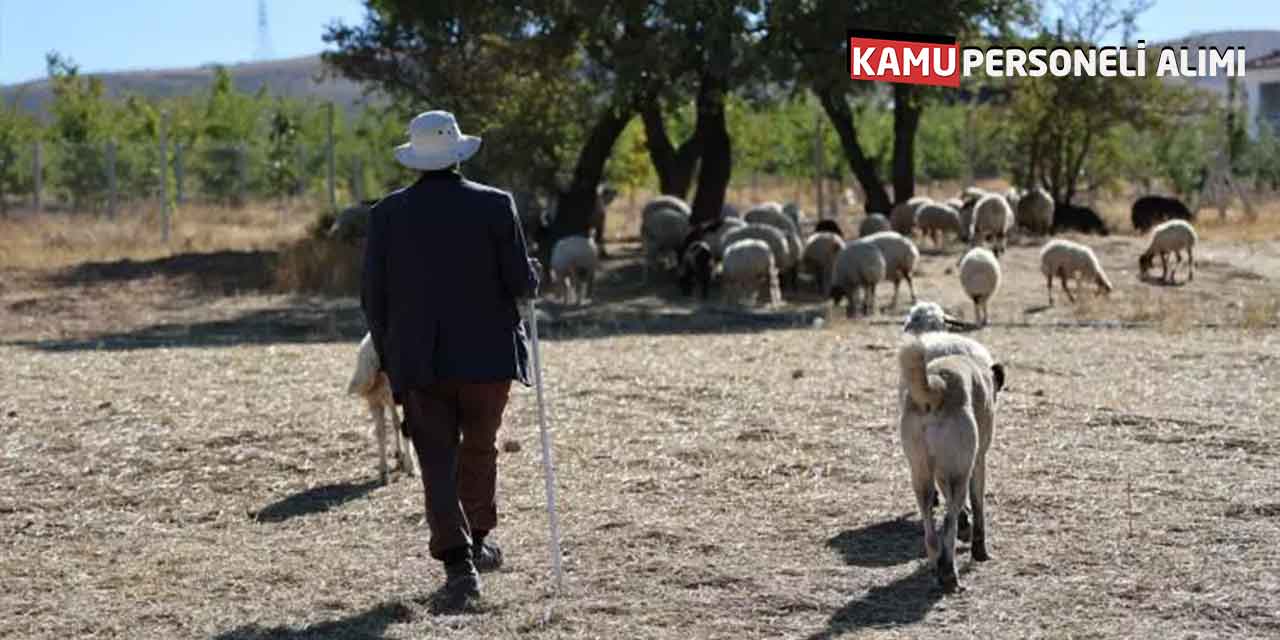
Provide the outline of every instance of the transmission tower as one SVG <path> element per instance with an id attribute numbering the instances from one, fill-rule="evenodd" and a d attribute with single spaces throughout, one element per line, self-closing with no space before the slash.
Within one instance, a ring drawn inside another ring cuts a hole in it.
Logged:
<path id="1" fill-rule="evenodd" d="M 254 57 L 259 60 L 271 59 L 274 55 L 270 35 L 266 4 L 266 0 L 258 0 L 257 31 L 257 46 Z"/>

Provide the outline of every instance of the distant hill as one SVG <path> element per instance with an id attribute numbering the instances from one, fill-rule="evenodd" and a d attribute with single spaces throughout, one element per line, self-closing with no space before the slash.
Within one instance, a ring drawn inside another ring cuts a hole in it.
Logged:
<path id="1" fill-rule="evenodd" d="M 255 92 L 265 84 L 271 94 L 297 98 L 312 97 L 321 100 L 331 100 L 344 109 L 366 102 L 359 84 L 327 74 L 318 54 L 304 57 L 228 65 L 235 87 L 246 92 Z M 150 70 L 86 74 L 102 79 L 108 95 L 117 96 L 136 94 L 151 97 L 166 97 L 196 94 L 207 89 L 212 81 L 214 64 L 197 68 Z M 0 86 L 0 95 L 7 103 L 16 97 L 23 108 L 34 113 L 44 114 L 51 99 L 51 88 L 47 78 L 14 85 Z"/>

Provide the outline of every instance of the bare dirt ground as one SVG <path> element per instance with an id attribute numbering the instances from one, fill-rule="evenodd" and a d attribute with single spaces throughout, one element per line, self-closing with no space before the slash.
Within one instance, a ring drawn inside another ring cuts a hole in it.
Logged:
<path id="1" fill-rule="evenodd" d="M 1006 255 L 1004 287 L 992 304 L 993 326 L 976 334 L 1009 368 L 989 468 L 991 563 L 964 566 L 965 593 L 944 597 L 922 570 L 922 537 L 894 424 L 894 349 L 906 303 L 869 321 L 847 322 L 811 296 L 756 314 L 729 313 L 633 288 L 634 260 L 610 260 L 597 303 L 574 311 L 552 306 L 544 357 L 558 457 L 568 590 L 549 599 L 546 520 L 532 392 L 514 392 L 502 436 L 524 446 L 500 457 L 501 541 L 510 566 L 485 580 L 487 604 L 480 614 L 437 616 L 424 600 L 442 576 L 427 554 L 420 483 L 409 477 L 380 487 L 363 405 L 342 395 L 363 326 L 354 302 L 267 294 L 257 279 L 266 252 L 233 252 L 0 274 L 0 638 L 392 638 L 515 637 L 580 638 L 1273 637 L 1280 636 L 1280 438 L 1279 239 L 1204 242 L 1196 281 L 1170 288 L 1137 281 L 1138 237 L 1090 238 L 1118 289 L 1110 298 L 1048 308 L 1034 246 L 1016 246 Z M 954 249 L 922 259 L 916 293 L 970 314 L 951 268 L 959 257 Z"/>

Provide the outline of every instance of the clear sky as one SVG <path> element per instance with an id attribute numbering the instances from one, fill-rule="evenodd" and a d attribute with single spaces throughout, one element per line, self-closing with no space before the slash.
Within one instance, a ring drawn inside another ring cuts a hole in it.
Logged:
<path id="1" fill-rule="evenodd" d="M 45 54 L 53 49 L 72 58 L 85 72 L 196 66 L 211 62 L 229 63 L 254 59 L 258 41 L 258 0 L 0 0 L 0 84 L 10 84 L 45 76 Z M 325 48 L 321 38 L 324 26 L 337 18 L 349 23 L 359 23 L 365 13 L 361 0 L 266 0 L 270 38 L 275 57 L 291 57 L 315 53 Z"/>
<path id="2" fill-rule="evenodd" d="M 44 55 L 53 49 L 69 56 L 86 71 L 99 71 L 197 66 L 209 62 L 230 63 L 253 59 L 257 46 L 257 0 L 0 0 L 0 85 L 42 77 L 45 72 Z M 1156 42 L 1192 32 L 1228 29 L 1280 29 L 1280 0 L 1157 0 L 1155 7 L 1139 17 L 1137 37 Z M 324 48 L 321 38 L 324 26 L 336 18 L 359 23 L 364 12 L 361 0 L 266 0 L 271 42 L 275 57 L 289 57 L 316 53 Z"/>

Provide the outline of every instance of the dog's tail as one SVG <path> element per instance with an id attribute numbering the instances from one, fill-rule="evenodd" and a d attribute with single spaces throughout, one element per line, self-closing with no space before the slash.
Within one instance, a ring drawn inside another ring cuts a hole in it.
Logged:
<path id="1" fill-rule="evenodd" d="M 902 341 L 898 355 L 901 378 L 907 386 L 911 401 L 928 412 L 941 405 L 944 383 L 940 377 L 928 375 L 926 363 L 926 352 L 924 343 L 916 336 L 909 336 Z"/>
<path id="2" fill-rule="evenodd" d="M 372 391 L 377 381 L 380 370 L 380 364 L 376 350 L 372 342 L 371 334 L 366 334 L 359 347 L 357 357 L 356 368 L 348 385 L 347 392 L 352 395 L 366 395 Z"/>

